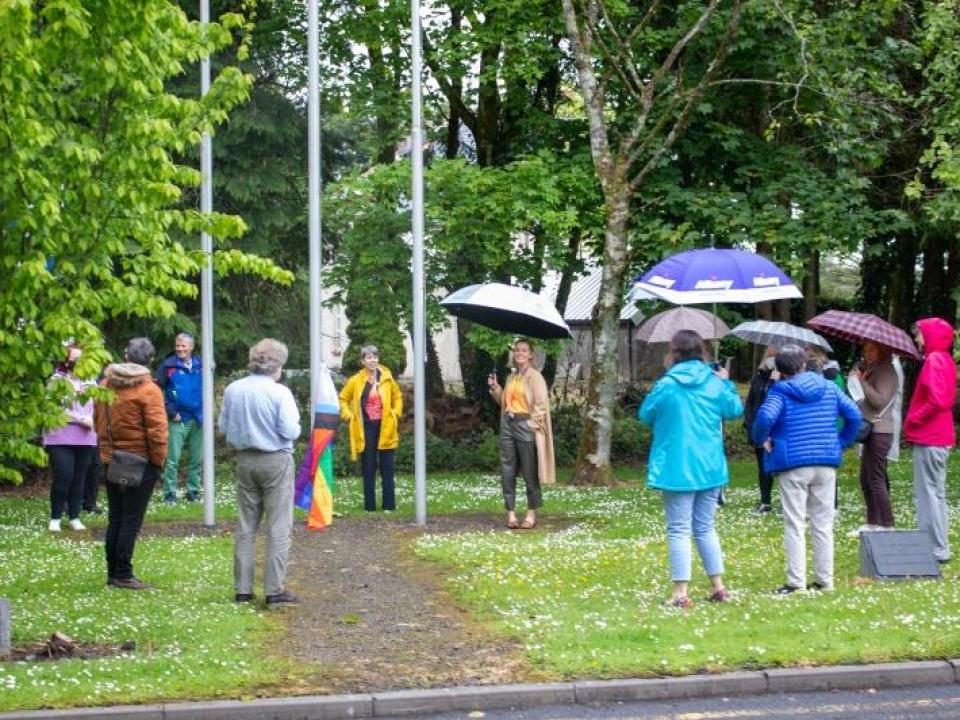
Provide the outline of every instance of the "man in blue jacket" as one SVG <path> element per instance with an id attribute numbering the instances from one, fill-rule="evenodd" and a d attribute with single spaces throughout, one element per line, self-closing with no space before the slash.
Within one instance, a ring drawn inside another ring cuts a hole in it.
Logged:
<path id="1" fill-rule="evenodd" d="M 202 374 L 200 358 L 192 353 L 195 345 L 193 336 L 185 331 L 175 337 L 174 352 L 166 356 L 157 371 L 156 379 L 163 392 L 169 427 L 169 445 L 163 481 L 164 485 L 164 503 L 174 504 L 177 498 L 178 472 L 181 455 L 185 444 L 188 451 L 188 470 L 186 499 L 192 503 L 200 498 L 202 446 Z"/>
<path id="2" fill-rule="evenodd" d="M 783 379 L 771 388 L 766 399 L 758 410 L 752 428 L 754 444 L 765 447 L 764 468 L 777 477 L 784 520 L 784 542 L 787 582 L 775 592 L 786 595 L 805 588 L 806 582 L 805 524 L 809 516 L 813 548 L 814 580 L 806 589 L 831 590 L 833 586 L 834 545 L 833 540 L 834 498 L 836 483 L 836 469 L 841 463 L 843 449 L 853 444 L 862 416 L 856 405 L 831 382 L 805 368 L 806 352 L 797 345 L 785 345 L 777 354 L 775 364 Z M 844 421 L 838 434 L 838 417 Z"/>

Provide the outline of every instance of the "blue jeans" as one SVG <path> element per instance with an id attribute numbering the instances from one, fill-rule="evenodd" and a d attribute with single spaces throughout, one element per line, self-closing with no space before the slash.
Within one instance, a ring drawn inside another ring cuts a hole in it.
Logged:
<path id="1" fill-rule="evenodd" d="M 690 539 L 691 533 L 696 541 L 698 551 L 708 576 L 722 575 L 723 571 L 723 559 L 721 546 L 715 528 L 714 519 L 721 487 L 706 490 L 685 492 L 662 491 L 666 518 L 666 529 L 671 577 L 674 582 L 688 582 L 691 578 L 691 554 Z"/>

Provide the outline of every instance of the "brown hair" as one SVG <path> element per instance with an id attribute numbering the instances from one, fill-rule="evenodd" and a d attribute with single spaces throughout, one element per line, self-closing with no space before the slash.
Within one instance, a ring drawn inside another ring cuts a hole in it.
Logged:
<path id="1" fill-rule="evenodd" d="M 692 330 L 679 330 L 672 338 L 670 342 L 670 350 L 674 357 L 674 362 L 681 362 L 692 359 L 704 360 L 705 349 L 703 340 L 699 334 Z"/>

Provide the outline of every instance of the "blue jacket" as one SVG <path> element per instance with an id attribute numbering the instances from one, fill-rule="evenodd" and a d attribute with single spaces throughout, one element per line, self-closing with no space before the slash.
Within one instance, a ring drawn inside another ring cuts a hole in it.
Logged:
<path id="1" fill-rule="evenodd" d="M 196 421 L 202 424 L 202 371 L 200 358 L 193 355 L 190 370 L 174 353 L 165 357 L 156 372 L 156 381 L 163 391 L 166 411 L 171 421 L 178 413 L 183 422 Z"/>
<path id="2" fill-rule="evenodd" d="M 772 441 L 772 450 L 764 455 L 764 469 L 770 473 L 776 473 L 799 467 L 818 466 L 839 466 L 842 459 L 842 450 L 852 444 L 859 428 L 861 413 L 852 400 L 839 390 L 834 383 L 813 372 L 807 371 L 777 383 L 770 388 L 766 399 L 758 410 L 752 429 L 752 439 L 758 447 L 769 437 Z M 837 418 L 843 418 L 842 428 L 838 435 Z"/>
<path id="3" fill-rule="evenodd" d="M 705 363 L 699 360 L 689 360 L 676 364 L 656 383 L 638 411 L 639 420 L 653 428 L 653 441 L 648 463 L 647 486 L 656 489 L 681 492 L 704 490 L 726 485 L 729 479 L 723 440 L 722 421 L 739 417 L 743 411 L 743 405 L 732 382 L 719 379 Z"/>

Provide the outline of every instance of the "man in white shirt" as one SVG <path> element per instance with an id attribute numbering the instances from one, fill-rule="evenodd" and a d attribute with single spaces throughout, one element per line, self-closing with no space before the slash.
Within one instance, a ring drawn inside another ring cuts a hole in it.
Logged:
<path id="1" fill-rule="evenodd" d="M 254 601 L 253 589 L 256 535 L 265 515 L 266 533 L 264 568 L 264 585 L 266 606 L 298 602 L 297 598 L 285 590 L 285 582 L 293 516 L 294 471 L 293 444 L 301 432 L 300 415 L 291 391 L 278 383 L 288 356 L 287 346 L 267 337 L 254 345 L 249 352 L 249 375 L 230 384 L 225 390 L 218 426 L 230 445 L 237 450 L 236 463 L 238 526 L 235 537 L 235 600 L 240 603 Z"/>

